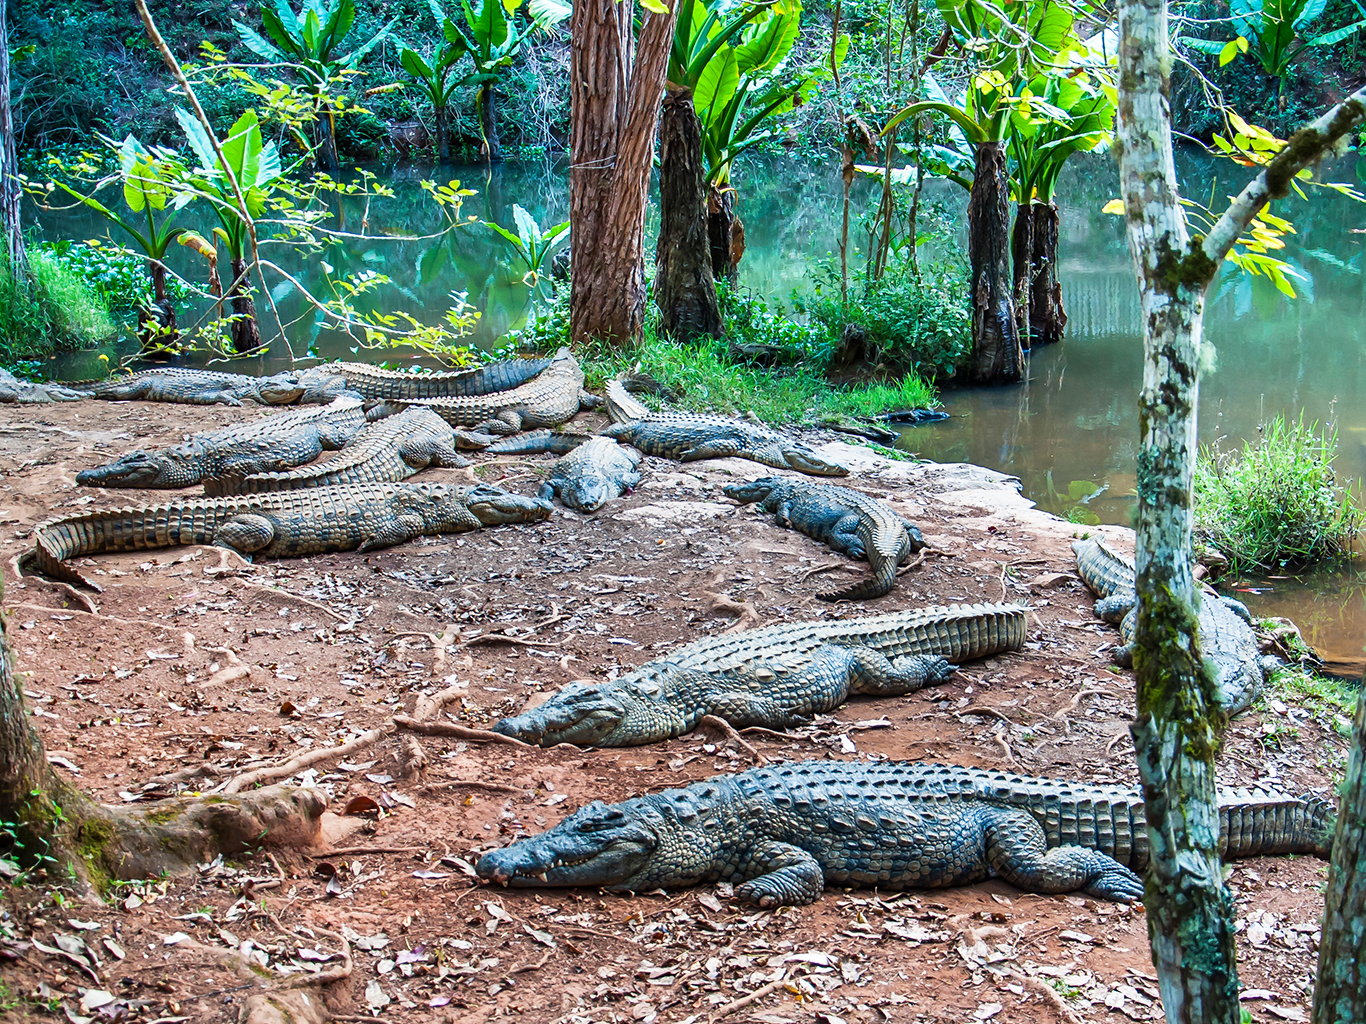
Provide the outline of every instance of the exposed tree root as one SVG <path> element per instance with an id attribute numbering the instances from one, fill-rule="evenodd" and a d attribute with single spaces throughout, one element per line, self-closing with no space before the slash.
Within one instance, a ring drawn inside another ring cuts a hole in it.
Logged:
<path id="1" fill-rule="evenodd" d="M 705 715 L 698 720 L 695 730 L 700 730 L 707 728 L 717 731 L 725 740 L 732 742 L 739 748 L 747 752 L 757 764 L 762 765 L 769 763 L 767 758 L 741 736 L 730 723 L 717 716 Z"/>
<path id="2" fill-rule="evenodd" d="M 487 730 L 476 729 L 445 722 L 423 722 L 407 716 L 395 716 L 393 722 L 398 729 L 416 733 L 420 735 L 455 737 L 468 740 L 498 743 L 525 748 L 534 747 L 524 741 Z"/>
<path id="3" fill-rule="evenodd" d="M 419 696 L 412 717 L 416 721 L 428 721 L 435 717 L 445 704 L 464 694 L 467 690 L 466 684 L 456 683 L 432 696 Z M 407 732 L 401 737 L 399 756 L 401 772 L 405 777 L 422 773 L 428 765 L 428 760 L 423 749 L 415 736 Z M 454 641 L 455 627 L 451 624 L 439 640 L 433 638 L 433 642 L 440 652 L 435 660 L 444 663 L 446 647 Z"/>
<path id="4" fill-rule="evenodd" d="M 259 783 L 287 777 L 306 767 L 331 757 L 348 755 L 373 745 L 385 735 L 382 727 L 368 731 L 345 743 L 311 750 L 281 764 L 262 767 L 235 777 L 216 790 L 224 794 L 237 794 L 247 787 Z"/>

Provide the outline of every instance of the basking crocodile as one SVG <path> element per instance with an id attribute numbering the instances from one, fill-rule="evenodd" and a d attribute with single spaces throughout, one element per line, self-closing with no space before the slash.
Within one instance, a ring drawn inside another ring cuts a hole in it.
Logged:
<path id="1" fill-rule="evenodd" d="M 866 558 L 873 569 L 873 578 L 840 591 L 816 595 L 822 600 L 861 600 L 883 596 L 895 586 L 897 568 L 907 563 L 912 555 L 925 546 L 919 529 L 903 519 L 887 503 L 844 487 L 778 477 L 767 477 L 722 488 L 726 495 L 742 503 L 758 502 L 763 510 L 774 513 L 778 526 L 795 529 L 853 558 Z"/>
<path id="2" fill-rule="evenodd" d="M 163 450 L 130 452 L 113 462 L 76 474 L 77 485 L 158 489 L 187 487 L 215 478 L 289 469 L 311 461 L 324 451 L 340 449 L 367 424 L 360 398 L 342 397 L 325 406 L 288 410 L 254 421 L 193 435 L 188 442 Z"/>
<path id="3" fill-rule="evenodd" d="M 411 406 L 421 406 L 431 409 L 452 425 L 471 427 L 480 432 L 504 436 L 529 428 L 556 426 L 572 418 L 583 405 L 592 406 L 597 400 L 583 391 L 584 373 L 568 349 L 561 349 L 546 370 L 531 380 L 510 390 L 483 395 L 413 399 L 392 399 L 386 404 L 395 409 Z"/>
<path id="4" fill-rule="evenodd" d="M 733 883 L 736 897 L 764 907 L 813 903 L 827 884 L 875 886 L 881 889 L 942 888 L 998 877 L 1029 893 L 1063 893 L 1077 890 L 1097 898 L 1128 902 L 1143 898 L 1141 872 L 1149 859 L 1143 797 L 1137 789 L 1042 779 L 978 769 L 917 763 L 806 761 L 758 768 L 608 805 L 594 800 L 549 830 L 484 855 L 475 868 L 482 879 L 517 886 L 594 886 L 640 892 L 719 882 Z M 1220 851 L 1226 859 L 1284 853 L 1329 854 L 1335 814 L 1329 801 L 1250 789 L 1219 789 Z"/>
<path id="5" fill-rule="evenodd" d="M 600 433 L 604 436 L 630 444 L 646 454 L 687 462 L 705 459 L 737 456 L 776 468 L 793 470 L 814 475 L 843 476 L 848 474 L 848 468 L 829 461 L 804 444 L 758 425 L 723 417 L 670 411 L 653 412 L 629 395 L 619 382 L 613 381 L 607 387 L 607 404 L 613 422 Z"/>
<path id="6" fill-rule="evenodd" d="M 471 464 L 456 451 L 452 428 L 436 414 L 426 408 L 412 408 L 368 425 L 351 439 L 337 456 L 322 462 L 285 472 L 267 472 L 241 476 L 226 476 L 205 482 L 205 493 L 213 495 L 241 494 L 349 484 L 364 484 L 401 481 L 429 466 L 459 468 Z"/>
<path id="7" fill-rule="evenodd" d="M 0 404 L 45 404 L 60 401 L 82 400 L 89 396 L 68 387 L 51 382 L 33 382 L 16 378 L 10 371 L 0 368 Z"/>
<path id="8" fill-rule="evenodd" d="M 34 528 L 35 549 L 24 559 L 50 577 L 100 590 L 65 563 L 72 557 L 108 552 L 142 550 L 186 544 L 211 544 L 248 556 L 302 556 L 353 549 L 364 551 L 390 546 L 424 534 L 461 532 L 491 525 L 542 520 L 551 515 L 551 504 L 489 486 L 454 487 L 437 484 L 382 483 L 349 485 L 216 498 L 187 498 L 160 505 L 91 511 L 47 520 Z"/>
<path id="9" fill-rule="evenodd" d="M 569 684 L 543 703 L 494 725 L 494 731 L 548 747 L 563 742 L 604 747 L 639 745 L 688 733 L 704 715 L 719 716 L 737 727 L 758 726 L 780 729 L 806 721 L 811 715 L 833 709 L 854 693 L 890 697 L 946 680 L 956 662 L 1021 648 L 1026 636 L 1025 607 L 1018 605 L 956 605 L 898 612 L 872 617 L 787 623 L 701 639 L 684 646 L 611 682 Z"/>
<path id="10" fill-rule="evenodd" d="M 1200 650 L 1215 664 L 1220 704 L 1229 715 L 1244 711 L 1259 695 L 1266 678 L 1282 664 L 1278 658 L 1260 656 L 1249 611 L 1242 603 L 1226 597 L 1205 595 L 1200 598 L 1198 613 Z M 1073 542 L 1079 574 L 1088 587 L 1099 596 L 1094 613 L 1107 622 L 1119 623 L 1123 645 L 1115 649 L 1113 657 L 1116 664 L 1132 667 L 1132 645 L 1136 631 L 1137 617 L 1134 588 L 1135 572 L 1133 562 L 1118 553 L 1098 539 Z"/>
<path id="11" fill-rule="evenodd" d="M 550 453 L 565 455 L 586 442 L 593 436 L 585 433 L 557 432 L 546 429 L 525 432 L 515 437 L 505 438 L 490 445 L 485 449 L 488 454 L 523 454 Z"/>
<path id="12" fill-rule="evenodd" d="M 264 405 L 292 404 L 306 400 L 312 403 L 327 403 L 340 394 L 340 389 L 323 381 L 304 381 L 300 373 L 288 372 L 261 377 L 191 368 L 173 367 L 140 371 L 128 376 L 116 376 L 105 380 L 68 382 L 65 386 L 94 398 L 119 401 L 138 400 L 200 405 L 221 404 L 239 406 L 248 401 Z"/>
<path id="13" fill-rule="evenodd" d="M 608 501 L 635 487 L 642 477 L 638 469 L 642 457 L 639 453 L 604 437 L 594 436 L 575 448 L 556 462 L 548 479 L 541 485 L 539 496 L 547 500 L 557 496 L 566 506 L 582 512 L 592 512 L 599 509 Z"/>
<path id="14" fill-rule="evenodd" d="M 366 399 L 415 399 L 440 397 L 481 395 L 513 389 L 537 376 L 551 364 L 551 359 L 512 359 L 477 368 L 447 371 L 404 372 L 361 363 L 345 362 L 326 363 L 310 369 L 321 374 L 331 374 L 343 379 L 346 389 L 354 392 Z"/>

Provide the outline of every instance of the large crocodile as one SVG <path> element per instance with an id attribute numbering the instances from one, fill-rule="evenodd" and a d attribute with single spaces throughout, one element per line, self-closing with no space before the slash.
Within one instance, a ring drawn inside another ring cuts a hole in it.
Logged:
<path id="1" fill-rule="evenodd" d="M 289 469 L 317 458 L 323 451 L 340 449 L 367 424 L 360 398 L 342 396 L 326 406 L 292 409 L 256 420 L 193 435 L 188 441 L 165 450 L 133 451 L 108 464 L 77 473 L 77 485 L 158 489 L 187 487 L 222 476 L 235 476 Z"/>
<path id="2" fill-rule="evenodd" d="M 608 501 L 635 487 L 642 477 L 638 469 L 642 455 L 605 437 L 595 436 L 574 448 L 555 463 L 550 475 L 539 490 L 539 496 L 548 499 L 558 496 L 566 506 L 582 512 L 597 511 Z"/>
<path id="3" fill-rule="evenodd" d="M 470 462 L 456 452 L 454 433 L 451 427 L 431 410 L 419 407 L 406 410 L 368 425 L 351 439 L 337 456 L 323 462 L 286 472 L 264 472 L 247 475 L 222 476 L 205 482 L 205 494 L 241 494 L 325 486 L 402 481 L 429 466 L 456 468 L 468 466 Z"/>
<path id="4" fill-rule="evenodd" d="M 65 563 L 71 557 L 107 552 L 142 550 L 186 544 L 211 544 L 248 556 L 280 557 L 301 556 L 354 549 L 366 551 L 394 545 L 424 534 L 461 532 L 491 525 L 542 520 L 551 515 L 551 504 L 489 486 L 455 487 L 436 484 L 381 483 L 349 485 L 216 498 L 187 498 L 160 505 L 90 511 L 46 520 L 34 528 L 35 548 L 24 560 L 48 576 L 97 590 L 101 589 Z"/>
<path id="5" fill-rule="evenodd" d="M 424 398 L 481 395 L 510 390 L 535 377 L 550 365 L 551 359 L 512 359 L 472 369 L 421 372 L 392 370 L 368 364 L 345 362 L 328 363 L 312 368 L 310 372 L 335 375 L 345 381 L 345 387 L 367 399 L 419 399 Z"/>
<path id="6" fill-rule="evenodd" d="M 820 600 L 861 600 L 883 596 L 895 586 L 897 568 L 909 562 L 911 555 L 925 547 L 920 530 L 899 516 L 887 503 L 844 487 L 781 477 L 767 477 L 723 487 L 724 494 L 742 503 L 758 502 L 761 508 L 774 514 L 778 526 L 795 529 L 853 558 L 866 558 L 873 569 L 873 578 L 840 591 L 818 594 Z"/>
<path id="7" fill-rule="evenodd" d="M 1282 664 L 1277 658 L 1260 656 L 1249 611 L 1242 603 L 1226 597 L 1204 595 L 1199 598 L 1198 629 L 1201 651 L 1214 663 L 1220 703 L 1229 715 L 1244 711 L 1260 693 L 1266 678 Z M 1095 604 L 1095 614 L 1109 623 L 1119 623 L 1123 644 L 1115 649 L 1113 656 L 1116 664 L 1132 667 L 1132 647 L 1137 625 L 1134 563 L 1098 539 L 1073 542 L 1080 577 L 1100 599 Z"/>
<path id="8" fill-rule="evenodd" d="M 812 903 L 827 885 L 896 889 L 949 887 L 999 877 L 1027 892 L 1062 893 L 1079 890 L 1093 897 L 1119 901 L 1141 900 L 1149 846 L 1142 794 L 1136 789 L 1033 778 L 979 769 L 913 763 L 808 761 L 754 769 L 608 805 L 594 801 L 547 831 L 483 855 L 475 868 L 482 879 L 518 886 L 593 886 L 640 892 L 718 882 L 733 883 L 737 897 L 763 907 Z M 1220 851 L 1227 858 L 1289 853 L 1329 854 L 1335 814 L 1328 800 L 1252 790 L 1219 789 Z"/>
<path id="9" fill-rule="evenodd" d="M 1025 607 L 1018 605 L 958 605 L 897 612 L 873 617 L 787 623 L 702 639 L 683 646 L 611 682 L 569 684 L 543 703 L 497 723 L 494 731 L 547 747 L 563 742 L 604 747 L 640 745 L 690 732 L 704 715 L 718 716 L 736 726 L 789 727 L 841 704 L 852 694 L 899 696 L 946 679 L 954 669 L 948 664 L 1021 648 L 1026 636 Z"/>
<path id="10" fill-rule="evenodd" d="M 684 462 L 733 456 L 749 459 L 775 468 L 795 470 L 813 475 L 848 476 L 848 468 L 824 458 L 807 445 L 758 425 L 723 417 L 671 411 L 654 412 L 629 395 L 620 382 L 612 381 L 607 386 L 607 405 L 613 422 L 600 433 L 605 436 L 630 444 L 646 454 L 679 460 Z"/>
<path id="11" fill-rule="evenodd" d="M 82 400 L 89 396 L 81 392 L 71 390 L 69 387 L 51 382 L 33 382 L 16 378 L 10 371 L 0 368 L 0 404 L 45 404 L 60 401 Z"/>
<path id="12" fill-rule="evenodd" d="M 423 406 L 431 409 L 453 426 L 471 427 L 483 433 L 504 436 L 529 428 L 556 426 L 571 419 L 581 408 L 596 405 L 597 399 L 583 391 L 584 374 L 581 367 L 568 349 L 560 349 L 548 368 L 531 380 L 510 390 L 483 395 L 413 399 L 391 399 L 386 403 L 392 408 Z"/>
<path id="13" fill-rule="evenodd" d="M 65 386 L 94 398 L 118 401 L 137 400 L 199 405 L 222 404 L 238 406 L 248 401 L 264 405 L 307 403 L 328 403 L 343 392 L 339 378 L 332 377 L 313 380 L 303 376 L 309 372 L 287 372 L 261 377 L 192 368 L 170 367 L 140 371 L 126 376 L 115 376 L 105 380 L 67 382 Z"/>

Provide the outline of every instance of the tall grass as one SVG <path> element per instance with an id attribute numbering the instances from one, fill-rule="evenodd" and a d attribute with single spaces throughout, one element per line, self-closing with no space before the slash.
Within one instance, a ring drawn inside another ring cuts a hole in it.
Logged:
<path id="1" fill-rule="evenodd" d="M 1195 523 L 1198 537 L 1223 552 L 1235 570 L 1303 565 L 1348 553 L 1363 520 L 1349 493 L 1338 485 L 1332 466 L 1337 449 L 1336 428 L 1305 425 L 1302 415 L 1293 425 L 1279 415 L 1260 429 L 1257 441 L 1245 443 L 1240 453 L 1222 452 L 1216 447 L 1203 449 L 1198 458 L 1195 476 Z"/>
<path id="2" fill-rule="evenodd" d="M 0 261 L 0 362 L 7 365 L 26 360 L 43 359 L 57 351 L 91 346 L 115 333 L 118 329 L 106 303 L 92 286 L 78 273 L 64 266 L 50 253 L 35 251 L 29 254 L 29 280 L 25 283 L 18 282 L 6 261 Z"/>

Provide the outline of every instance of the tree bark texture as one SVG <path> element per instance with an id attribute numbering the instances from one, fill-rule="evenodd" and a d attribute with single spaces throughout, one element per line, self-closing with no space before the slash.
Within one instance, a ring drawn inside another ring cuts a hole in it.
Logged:
<path id="1" fill-rule="evenodd" d="M 479 98 L 481 125 L 485 142 L 485 151 L 484 156 L 487 163 L 500 163 L 504 160 L 497 125 L 497 103 L 494 83 L 487 83 L 480 88 Z"/>
<path id="2" fill-rule="evenodd" d="M 166 287 L 166 267 L 158 260 L 149 260 L 147 266 L 153 289 L 153 297 L 149 306 L 139 308 L 137 316 L 137 333 L 144 354 L 151 354 L 174 345 L 178 337 L 178 329 L 174 302 L 169 298 Z"/>
<path id="3" fill-rule="evenodd" d="M 1016 324 L 1023 350 L 1029 352 L 1032 341 L 1029 331 L 1032 270 L 1033 232 L 1032 203 L 1017 205 L 1011 236 L 1011 254 Z"/>
<path id="4" fill-rule="evenodd" d="M 707 210 L 713 280 L 726 280 L 734 283 L 738 270 L 738 265 L 745 251 L 745 233 L 744 224 L 734 211 L 736 192 L 734 188 L 728 185 L 720 187 L 712 185 L 708 191 Z"/>
<path id="5" fill-rule="evenodd" d="M 1059 213 L 1056 204 L 1034 201 L 1017 209 L 1012 236 L 1012 255 L 1016 288 L 1017 320 L 1020 325 L 1022 344 L 1027 350 L 1037 345 L 1062 341 L 1067 320 L 1057 270 L 1059 235 Z"/>
<path id="6" fill-rule="evenodd" d="M 233 259 L 231 263 L 231 272 L 234 283 L 231 290 L 231 301 L 234 318 L 231 325 L 231 337 L 234 350 L 238 352 L 252 351 L 260 347 L 261 341 L 254 303 L 250 293 L 250 281 L 247 261 L 243 259 Z"/>
<path id="7" fill-rule="evenodd" d="M 317 149 L 315 153 L 315 163 L 318 170 L 336 178 L 340 175 L 339 157 L 335 139 L 335 120 L 332 112 L 326 105 L 319 103 L 316 109 L 317 119 Z"/>
<path id="8" fill-rule="evenodd" d="M 575 5 L 571 19 L 571 165 L 570 176 L 571 262 L 571 336 L 576 343 L 599 337 L 620 344 L 633 344 L 641 335 L 646 292 L 643 261 L 644 224 L 655 133 L 676 16 L 676 6 L 666 15 L 645 11 L 633 56 L 631 42 L 632 3 L 627 0 L 585 0 Z"/>
<path id="9" fill-rule="evenodd" d="M 665 331 L 676 340 L 687 341 L 700 336 L 720 337 L 724 332 L 713 275 L 707 211 L 707 194 L 701 144 L 702 127 L 689 94 L 680 90 L 665 97 L 659 130 L 660 194 L 661 225 L 656 248 L 655 300 L 662 313 Z"/>
<path id="10" fill-rule="evenodd" d="M 1340 789 L 1341 797 L 1327 888 L 1313 1010 L 1313 1024 L 1353 1024 L 1366 1020 L 1366 843 L 1366 688 L 1359 695 L 1353 726 L 1353 742 L 1345 780 Z"/>
<path id="11" fill-rule="evenodd" d="M 972 311 L 972 379 L 979 383 L 1006 383 L 1020 381 L 1024 375 L 1024 354 L 1015 318 L 1010 240 L 1009 189 L 1004 146 L 996 142 L 984 142 L 977 145 L 974 178 L 968 205 L 969 259 L 971 269 Z"/>
<path id="12" fill-rule="evenodd" d="M 14 126 L 10 101 L 10 60 L 5 2 L 0 0 L 0 228 L 4 234 L 4 254 L 17 285 L 23 287 L 27 279 L 27 261 L 21 226 L 21 203 L 22 193 L 19 180 Z"/>

